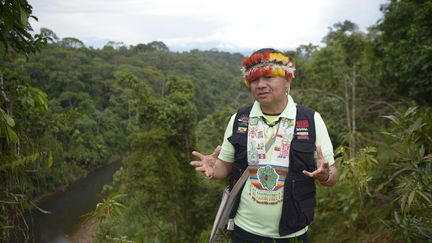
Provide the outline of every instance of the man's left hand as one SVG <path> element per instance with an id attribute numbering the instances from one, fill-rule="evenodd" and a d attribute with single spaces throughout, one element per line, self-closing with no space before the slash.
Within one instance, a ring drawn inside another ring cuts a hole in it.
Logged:
<path id="1" fill-rule="evenodd" d="M 317 146 L 317 168 L 315 171 L 311 172 L 304 170 L 303 173 L 307 176 L 317 180 L 321 182 L 325 182 L 329 180 L 330 176 L 330 171 L 329 164 L 325 159 L 324 157 L 320 146 Z"/>

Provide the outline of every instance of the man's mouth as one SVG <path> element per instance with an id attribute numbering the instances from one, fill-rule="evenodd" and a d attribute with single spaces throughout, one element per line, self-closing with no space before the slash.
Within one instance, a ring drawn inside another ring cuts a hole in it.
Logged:
<path id="1" fill-rule="evenodd" d="M 269 94 L 271 93 L 269 92 L 261 92 L 257 94 L 259 97 L 263 97 L 268 95 Z"/>

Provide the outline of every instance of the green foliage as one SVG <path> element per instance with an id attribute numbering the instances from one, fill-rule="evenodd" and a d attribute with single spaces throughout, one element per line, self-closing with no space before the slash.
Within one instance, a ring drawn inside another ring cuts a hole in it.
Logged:
<path id="1" fill-rule="evenodd" d="M 100 231 L 112 238 L 127 235 L 135 241 L 149 241 L 176 242 L 194 237 L 187 234 L 194 229 L 192 225 L 188 226 L 187 222 L 193 217 L 187 210 L 193 202 L 195 181 L 193 180 L 194 174 L 185 162 L 190 156 L 184 151 L 190 151 L 194 145 L 194 127 L 196 123 L 196 109 L 191 101 L 193 96 L 193 86 L 191 82 L 174 77 L 169 77 L 167 84 L 167 95 L 163 100 L 155 99 L 137 100 L 139 108 L 140 126 L 142 130 L 135 131 L 129 136 L 132 152 L 124 161 L 125 169 L 122 175 L 121 186 L 129 196 L 128 207 L 124 216 L 112 219 L 122 222 L 126 219 L 131 220 L 136 224 L 127 228 L 123 226 L 116 227 L 110 232 L 106 232 L 103 225 Z M 136 233 L 131 234 L 131 229 L 137 229 Z M 138 96 L 132 96 L 135 100 Z M 144 209 L 141 205 L 147 205 Z M 107 236 L 101 236 L 100 240 Z M 110 225 L 110 221 L 105 224 Z"/>
<path id="2" fill-rule="evenodd" d="M 217 110 L 209 115 L 204 119 L 199 122 L 197 128 L 197 150 L 204 154 L 208 154 L 212 153 L 217 146 L 222 144 L 222 140 L 224 132 L 225 132 L 225 128 L 228 123 L 230 116 L 235 113 L 235 110 L 231 108 L 226 107 Z"/>
<path id="3" fill-rule="evenodd" d="M 391 151 L 393 154 L 387 164 L 386 172 L 383 176 L 384 181 L 378 188 L 381 193 L 389 194 L 395 199 L 394 212 L 393 218 L 387 220 L 386 222 L 389 228 L 396 237 L 407 242 L 415 242 L 432 239 L 432 221 L 430 217 L 432 210 L 432 191 L 430 186 L 432 182 L 432 139 L 429 134 L 432 134 L 432 123 L 431 108 L 420 109 L 417 107 L 410 107 L 404 114 L 397 116 L 393 115 L 385 117 L 391 121 L 392 126 L 385 134 L 389 138 L 388 144 L 390 148 L 385 151 Z"/>
<path id="4" fill-rule="evenodd" d="M 413 98 L 424 104 L 431 105 L 432 99 L 430 95 L 432 92 L 432 83 L 431 79 L 432 67 L 432 31 L 430 27 L 432 24 L 432 1 L 392 0 L 388 4 L 383 6 L 382 9 L 384 16 L 377 28 L 382 32 L 377 42 L 377 51 L 384 64 L 385 78 L 381 83 L 391 89 L 390 92 L 396 92 L 401 95 Z"/>
<path id="5" fill-rule="evenodd" d="M 376 148 L 372 147 L 361 148 L 355 158 L 350 158 L 350 152 L 348 147 L 342 146 L 338 148 L 337 147 L 335 156 L 339 157 L 336 161 L 341 165 L 343 169 L 340 178 L 342 180 L 346 179 L 349 183 L 353 184 L 352 186 L 357 189 L 359 193 L 358 197 L 361 199 L 364 193 L 370 194 L 368 183 L 373 179 L 369 174 L 375 168 L 378 163 L 375 157 Z"/>
<path id="6" fill-rule="evenodd" d="M 32 6 L 25 0 L 4 0 L 0 2 L 0 49 L 12 50 L 23 53 L 27 55 L 38 51 L 46 43 L 47 39 L 45 36 L 39 35 L 32 36 L 31 31 L 33 30 L 29 22 L 29 18 L 37 19 L 36 17 L 31 15 L 32 11 Z"/>
<path id="7" fill-rule="evenodd" d="M 102 202 L 98 203 L 95 210 L 85 215 L 85 221 L 89 221 L 90 220 L 95 219 L 100 222 L 101 221 L 114 215 L 121 216 L 122 214 L 122 210 L 126 208 L 123 204 L 118 201 L 128 195 L 124 194 L 114 193 L 109 196 L 108 197 L 103 199 Z"/>

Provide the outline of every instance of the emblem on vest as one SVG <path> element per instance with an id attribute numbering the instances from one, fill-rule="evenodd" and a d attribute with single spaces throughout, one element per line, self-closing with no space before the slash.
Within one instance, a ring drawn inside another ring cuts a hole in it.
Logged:
<path id="1" fill-rule="evenodd" d="M 243 134 L 247 132 L 247 128 L 249 123 L 249 117 L 245 115 L 246 116 L 243 116 L 237 119 L 238 123 L 237 133 L 239 133 Z"/>
<path id="2" fill-rule="evenodd" d="M 307 120 L 297 120 L 296 123 L 295 132 L 295 136 L 296 136 L 298 140 L 310 140 L 309 131 L 309 121 Z"/>
<path id="3" fill-rule="evenodd" d="M 264 189 L 268 190 L 272 190 L 276 187 L 279 176 L 276 172 L 272 167 L 267 165 L 268 166 L 260 167 L 257 172 L 258 179 Z"/>

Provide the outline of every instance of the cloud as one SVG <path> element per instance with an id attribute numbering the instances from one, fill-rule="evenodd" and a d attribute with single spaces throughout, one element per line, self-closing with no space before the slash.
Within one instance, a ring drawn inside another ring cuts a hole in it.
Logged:
<path id="1" fill-rule="evenodd" d="M 270 46 L 281 49 L 293 49 L 299 45 L 311 43 L 318 44 L 334 23 L 348 19 L 360 25 L 363 30 L 377 21 L 381 16 L 379 9 L 380 2 L 375 0 L 365 0 L 361 1 L 351 0 L 305 0 L 301 1 L 287 0 L 260 1 L 256 0 L 222 0 L 216 1 L 194 0 L 125 0 L 121 1 L 105 0 L 72 0 L 68 1 L 48 0 L 39 0 L 32 3 L 34 9 L 33 13 L 39 18 L 39 22 L 31 23 L 35 29 L 42 27 L 50 28 L 61 37 L 75 37 L 90 45 L 101 48 L 101 44 L 95 45 L 95 40 L 107 40 L 120 41 L 130 44 L 146 43 L 157 40 L 165 42 L 171 49 L 195 48 L 208 49 L 214 48 L 225 49 L 255 49 L 264 46 Z"/>

